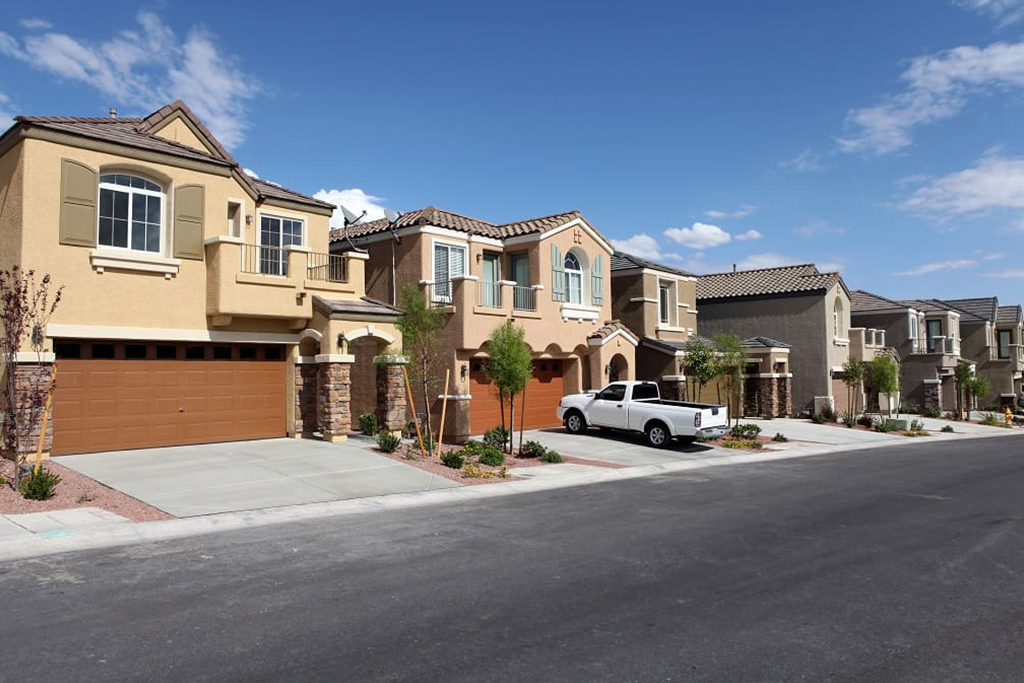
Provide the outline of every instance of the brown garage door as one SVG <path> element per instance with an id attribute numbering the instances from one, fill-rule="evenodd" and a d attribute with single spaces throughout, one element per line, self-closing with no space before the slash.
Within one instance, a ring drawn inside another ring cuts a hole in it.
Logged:
<path id="1" fill-rule="evenodd" d="M 525 393 L 525 429 L 534 429 L 560 425 L 556 413 L 558 404 L 563 394 L 563 360 L 535 360 L 533 377 L 528 383 Z M 485 374 L 481 363 L 473 361 L 470 377 L 470 392 L 472 396 L 470 403 L 470 425 L 472 434 L 479 434 L 501 424 L 500 404 L 492 388 L 492 384 Z M 515 428 L 519 428 L 520 420 L 519 403 L 522 398 L 517 397 Z M 506 423 L 508 409 L 506 404 Z"/>
<path id="2" fill-rule="evenodd" d="M 286 434 L 286 366 L 281 353 L 249 352 L 230 347 L 183 347 L 175 355 L 182 356 L 190 349 L 190 358 L 156 359 L 151 346 L 146 359 L 134 360 L 123 358 L 125 345 L 119 345 L 115 358 L 57 358 L 57 387 L 53 400 L 54 455 L 275 437 Z M 213 360 L 213 348 L 222 350 L 218 355 L 232 360 Z M 253 355 L 259 360 L 242 360 Z"/>

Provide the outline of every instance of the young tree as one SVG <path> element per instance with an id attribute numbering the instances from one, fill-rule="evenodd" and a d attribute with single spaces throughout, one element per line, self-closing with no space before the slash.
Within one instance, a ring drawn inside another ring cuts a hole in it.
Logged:
<path id="1" fill-rule="evenodd" d="M 426 417 L 426 430 L 432 444 L 430 386 L 438 382 L 438 373 L 442 363 L 442 347 L 439 341 L 439 333 L 446 322 L 446 314 L 440 309 L 431 307 L 425 296 L 414 286 L 408 283 L 402 286 L 400 298 L 402 313 L 395 325 L 403 335 L 403 354 L 408 358 L 413 377 L 421 385 Z M 413 420 L 417 418 L 413 409 Z"/>
<path id="2" fill-rule="evenodd" d="M 867 367 L 865 362 L 851 357 L 844 365 L 841 377 L 848 389 L 849 404 L 851 408 L 851 412 L 855 417 L 858 413 L 858 396 L 860 393 L 860 389 L 864 382 Z"/>
<path id="3" fill-rule="evenodd" d="M 990 386 L 988 379 L 983 375 L 976 374 L 966 383 L 966 388 L 969 399 L 968 409 L 970 409 L 970 404 L 979 405 L 982 398 L 986 396 L 989 392 Z"/>
<path id="4" fill-rule="evenodd" d="M 15 460 L 14 486 L 20 483 L 22 458 L 28 441 L 37 427 L 42 434 L 48 426 L 41 423 L 44 406 L 54 387 L 52 373 L 25 375 L 18 372 L 19 360 L 26 343 L 37 355 L 40 366 L 44 349 L 46 325 L 62 298 L 63 287 L 55 287 L 48 273 L 37 279 L 34 270 L 25 270 L 16 265 L 9 270 L 0 270 L 0 360 L 4 383 L 2 401 L 2 437 L 4 454 Z"/>
<path id="5" fill-rule="evenodd" d="M 718 375 L 718 359 L 714 349 L 704 338 L 696 337 L 687 344 L 681 365 L 683 372 L 687 379 L 687 387 L 689 391 L 690 382 L 694 382 L 694 400 L 700 401 L 703 388 Z"/>
<path id="6" fill-rule="evenodd" d="M 891 397 L 897 394 L 900 389 L 899 365 L 892 356 L 886 354 L 875 357 L 870 364 L 870 375 L 873 386 L 881 393 L 887 394 Z M 892 403 L 890 399 L 888 414 L 892 416 Z"/>
<path id="7" fill-rule="evenodd" d="M 493 382 L 500 397 L 508 396 L 510 408 L 509 441 L 509 451 L 511 451 L 511 436 L 515 431 L 515 420 L 514 399 L 516 394 L 524 390 L 533 372 L 532 350 L 524 340 L 524 329 L 508 321 L 493 329 L 489 338 L 488 349 L 490 357 L 486 367 L 486 373 Z"/>
<path id="8" fill-rule="evenodd" d="M 968 387 L 974 377 L 974 373 L 971 364 L 967 363 L 959 363 L 955 369 L 954 374 L 957 396 L 957 403 L 958 419 L 963 419 L 964 415 Z"/>
<path id="9" fill-rule="evenodd" d="M 715 356 L 717 362 L 718 376 L 726 382 L 728 405 L 729 413 L 734 417 L 738 426 L 743 387 L 743 373 L 747 359 L 746 349 L 742 345 L 740 338 L 733 334 L 716 334 L 713 340 Z"/>

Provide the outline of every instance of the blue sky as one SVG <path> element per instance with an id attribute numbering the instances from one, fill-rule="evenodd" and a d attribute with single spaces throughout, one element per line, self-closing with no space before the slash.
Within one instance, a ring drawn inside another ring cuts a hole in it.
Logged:
<path id="1" fill-rule="evenodd" d="M 124 115 L 145 114 L 177 96 L 187 100 L 246 166 L 268 180 L 376 212 L 382 205 L 403 211 L 431 204 L 498 222 L 579 208 L 606 235 L 634 252 L 699 272 L 810 261 L 842 271 L 848 284 L 895 298 L 998 295 L 1004 304 L 1024 300 L 1024 0 L 920 0 L 846 3 L 723 1 L 626 4 L 605 8 L 596 3 L 353 3 L 293 2 L 271 19 L 251 3 L 106 4 L 49 2 L 34 8 L 7 3 L 0 11 L 0 120 L 19 114 L 103 115 L 113 105 Z"/>

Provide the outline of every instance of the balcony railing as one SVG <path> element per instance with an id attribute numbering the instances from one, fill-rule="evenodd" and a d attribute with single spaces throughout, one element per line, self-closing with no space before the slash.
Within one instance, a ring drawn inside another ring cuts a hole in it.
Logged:
<path id="1" fill-rule="evenodd" d="M 307 279 L 314 281 L 341 283 L 347 282 L 346 257 L 338 254 L 320 253 L 307 253 Z"/>
<path id="2" fill-rule="evenodd" d="M 501 308 L 502 303 L 502 284 L 498 282 L 478 282 L 478 306 L 490 308 Z"/>
<path id="3" fill-rule="evenodd" d="M 427 284 L 427 297 L 429 302 L 432 307 L 444 307 L 453 304 L 452 293 L 452 283 L 449 279 L 448 281 L 433 282 Z"/>
<path id="4" fill-rule="evenodd" d="M 240 251 L 241 255 L 241 272 L 245 273 L 278 276 L 288 276 L 288 254 L 285 248 L 281 247 L 243 244 Z"/>
<path id="5" fill-rule="evenodd" d="M 517 285 L 513 287 L 513 309 L 523 311 L 536 311 L 536 290 L 531 287 Z"/>
<path id="6" fill-rule="evenodd" d="M 912 353 L 934 353 L 955 355 L 959 355 L 959 344 L 956 339 L 943 336 L 936 336 L 929 338 L 925 338 L 912 340 Z"/>

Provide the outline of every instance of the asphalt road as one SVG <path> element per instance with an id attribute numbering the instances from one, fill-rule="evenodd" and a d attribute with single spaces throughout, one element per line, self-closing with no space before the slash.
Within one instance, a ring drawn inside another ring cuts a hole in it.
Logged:
<path id="1" fill-rule="evenodd" d="M 904 447 L 712 469 L 463 504 L 389 512 L 227 533 L 165 543 L 79 553 L 0 565 L 0 681 L 468 681 L 858 681 L 1022 681 L 1024 671 L 1024 436 Z"/>

